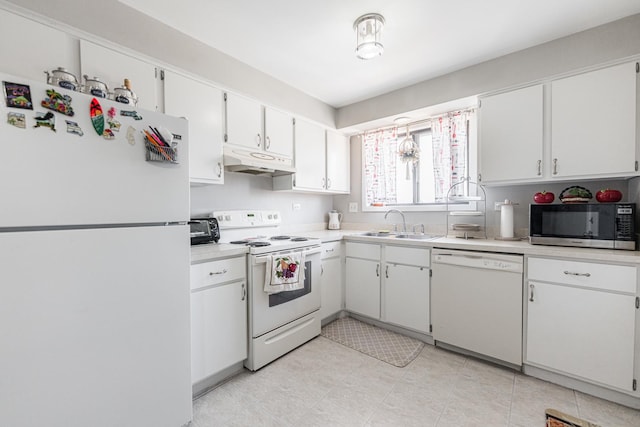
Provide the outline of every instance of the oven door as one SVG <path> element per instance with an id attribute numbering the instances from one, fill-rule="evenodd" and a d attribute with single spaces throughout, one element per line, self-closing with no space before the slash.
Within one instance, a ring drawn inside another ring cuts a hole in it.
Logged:
<path id="1" fill-rule="evenodd" d="M 309 248 L 258 255 L 250 255 L 249 290 L 250 330 L 252 337 L 255 338 L 317 310 L 320 308 L 320 256 L 321 250 L 319 246 Z M 304 288 L 296 291 L 287 291 L 274 294 L 267 294 L 264 290 L 267 262 L 267 257 L 277 254 L 284 255 L 297 252 L 305 252 L 305 277 Z"/>

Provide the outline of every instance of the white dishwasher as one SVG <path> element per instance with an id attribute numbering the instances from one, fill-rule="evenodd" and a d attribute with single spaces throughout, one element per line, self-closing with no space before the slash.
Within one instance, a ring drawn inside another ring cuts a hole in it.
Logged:
<path id="1" fill-rule="evenodd" d="M 494 253 L 438 249 L 434 249 L 432 253 L 431 314 L 433 337 L 437 345 L 443 343 L 515 365 L 522 366 L 522 288 L 523 257 L 519 255 L 509 255 Z"/>

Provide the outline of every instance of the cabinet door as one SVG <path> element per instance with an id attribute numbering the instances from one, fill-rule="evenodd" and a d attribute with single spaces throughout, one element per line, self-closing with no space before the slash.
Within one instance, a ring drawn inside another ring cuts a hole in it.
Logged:
<path id="1" fill-rule="evenodd" d="M 219 89 L 183 76 L 167 71 L 165 75 L 164 85 L 165 91 L 165 112 L 170 115 L 187 118 L 189 123 L 189 166 L 190 178 L 192 182 L 219 184 L 224 182 L 223 170 L 222 147 L 223 130 L 222 125 L 222 110 L 223 102 L 222 93 Z"/>
<path id="2" fill-rule="evenodd" d="M 322 278 L 321 283 L 321 319 L 324 319 L 342 310 L 343 295 L 341 259 L 338 257 L 322 260 L 321 267 Z"/>
<path id="3" fill-rule="evenodd" d="M 295 165 L 296 169 L 295 180 L 295 187 L 300 189 L 323 190 L 326 188 L 325 167 L 325 132 L 324 128 L 309 122 L 300 119 L 296 119 L 295 128 Z"/>
<path id="4" fill-rule="evenodd" d="M 480 136 L 479 141 L 480 173 L 482 183 L 510 181 L 530 181 L 542 178 L 543 173 L 543 118 L 543 85 L 529 87 L 481 99 L 479 128 Z"/>
<path id="5" fill-rule="evenodd" d="M 288 158 L 293 158 L 294 137 L 293 122 L 293 117 L 287 113 L 282 112 L 265 106 L 265 150 Z"/>
<path id="6" fill-rule="evenodd" d="M 0 10 L 0 50 L 4 59 L 2 63 L 2 72 L 42 82 L 46 82 L 45 70 L 50 71 L 59 67 L 65 68 L 79 79 L 79 54 L 77 41 L 63 32 L 4 10 Z M 32 100 L 39 104 L 41 98 Z"/>
<path id="7" fill-rule="evenodd" d="M 200 381 L 234 364 L 243 360 L 247 357 L 247 315 L 246 284 L 243 280 L 234 283 L 192 292 L 191 297 L 191 334 L 192 384 Z"/>
<path id="8" fill-rule="evenodd" d="M 346 294 L 346 310 L 367 316 L 374 319 L 380 319 L 380 263 L 376 261 L 366 260 L 351 258 L 346 258 L 346 278 L 345 282 Z"/>
<path id="9" fill-rule="evenodd" d="M 227 143 L 246 147 L 253 150 L 264 150 L 264 136 L 262 132 L 262 106 L 257 102 L 247 98 L 231 93 L 225 93 L 225 117 L 226 127 L 225 134 Z"/>
<path id="10" fill-rule="evenodd" d="M 386 263 L 384 270 L 384 321 L 425 333 L 429 333 L 429 309 L 430 305 L 429 290 L 429 268 L 391 264 Z"/>
<path id="11" fill-rule="evenodd" d="M 636 63 L 627 63 L 600 70 L 558 80 L 551 82 L 551 172 L 553 177 L 610 175 L 615 174 L 635 174 L 636 150 Z"/>
<path id="12" fill-rule="evenodd" d="M 107 84 L 110 91 L 117 87 L 123 86 L 125 78 L 130 80 L 132 90 L 138 97 L 137 107 L 152 111 L 158 111 L 156 67 L 153 65 L 128 55 L 82 40 L 80 40 L 80 57 L 82 74 L 87 75 L 91 78 L 95 77 Z"/>
<path id="13" fill-rule="evenodd" d="M 631 391 L 634 368 L 635 310 L 635 298 L 631 296 L 559 285 L 530 281 L 527 289 L 529 293 L 526 360 L 531 363 L 547 367 L 592 381 L 625 390 Z"/>
<path id="14" fill-rule="evenodd" d="M 326 136 L 326 187 L 328 191 L 336 193 L 350 193 L 350 145 L 348 137 L 333 131 L 327 131 Z"/>

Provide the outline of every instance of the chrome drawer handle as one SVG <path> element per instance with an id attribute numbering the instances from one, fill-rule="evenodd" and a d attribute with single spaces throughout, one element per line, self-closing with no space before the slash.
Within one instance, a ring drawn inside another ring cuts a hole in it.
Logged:
<path id="1" fill-rule="evenodd" d="M 227 273 L 227 269 L 223 269 L 222 271 L 212 272 L 209 273 L 210 276 L 217 275 L 225 274 Z"/>
<path id="2" fill-rule="evenodd" d="M 585 277 L 589 277 L 592 275 L 589 273 L 580 273 L 576 272 L 564 271 L 565 276 L 566 275 L 581 276 Z"/>
<path id="3" fill-rule="evenodd" d="M 245 283 L 242 283 L 242 288 L 241 286 L 242 292 L 242 294 L 241 301 L 245 301 L 246 297 L 246 288 Z"/>
<path id="4" fill-rule="evenodd" d="M 530 302 L 534 302 L 534 285 L 532 284 L 530 284 L 530 296 L 529 300 Z"/>

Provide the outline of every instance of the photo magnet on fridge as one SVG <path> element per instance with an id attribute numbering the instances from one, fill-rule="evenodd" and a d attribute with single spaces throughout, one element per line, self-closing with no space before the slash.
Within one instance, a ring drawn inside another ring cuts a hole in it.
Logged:
<path id="1" fill-rule="evenodd" d="M 19 108 L 33 110 L 30 87 L 27 85 L 3 81 L 4 91 L 5 91 L 6 107 Z"/>

